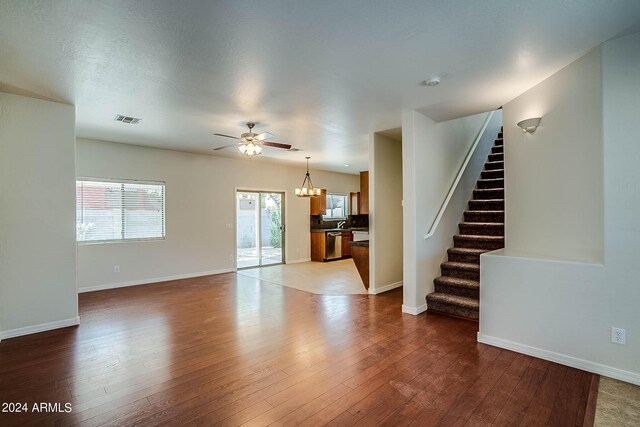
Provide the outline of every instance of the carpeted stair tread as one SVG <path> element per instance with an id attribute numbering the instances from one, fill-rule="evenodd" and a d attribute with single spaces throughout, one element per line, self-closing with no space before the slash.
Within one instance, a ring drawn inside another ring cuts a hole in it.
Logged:
<path id="1" fill-rule="evenodd" d="M 479 255 L 483 253 L 488 252 L 489 250 L 478 248 L 449 248 L 448 251 L 449 254 L 470 255 Z"/>
<path id="2" fill-rule="evenodd" d="M 482 179 L 482 178 L 477 181 L 477 188 L 480 189 L 503 189 L 504 191 L 504 178 L 496 178 Z"/>
<path id="3" fill-rule="evenodd" d="M 479 301 L 473 298 L 434 292 L 434 293 L 427 295 L 427 303 L 430 301 L 435 302 L 462 307 L 474 310 L 479 310 Z"/>
<path id="4" fill-rule="evenodd" d="M 468 206 L 468 210 L 504 210 L 504 199 L 488 199 L 478 200 L 474 199 L 469 201 Z"/>
<path id="5" fill-rule="evenodd" d="M 481 173 L 481 178 L 483 179 L 500 178 L 504 178 L 504 169 L 496 169 L 492 170 L 483 170 Z"/>
<path id="6" fill-rule="evenodd" d="M 503 222 L 504 220 L 504 210 L 466 210 L 464 213 L 464 221 L 469 223 L 474 222 L 492 222 L 490 221 Z"/>
<path id="7" fill-rule="evenodd" d="M 504 236 L 499 236 L 477 235 L 472 235 L 456 234 L 453 238 L 464 239 L 482 241 L 504 241 Z"/>
<path id="8" fill-rule="evenodd" d="M 504 161 L 504 154 L 502 153 L 493 153 L 489 154 L 489 161 Z"/>
<path id="9" fill-rule="evenodd" d="M 489 200 L 504 199 L 504 188 L 490 188 L 486 189 L 477 189 L 473 190 L 473 194 L 474 200 Z"/>
<path id="10" fill-rule="evenodd" d="M 485 170 L 503 170 L 504 168 L 504 161 L 489 161 L 485 163 Z"/>
<path id="11" fill-rule="evenodd" d="M 492 228 L 497 228 L 504 227 L 504 223 L 502 222 L 468 222 L 464 221 L 466 222 L 462 222 L 458 225 L 467 226 L 479 227 Z"/>
<path id="12" fill-rule="evenodd" d="M 445 276 L 440 276 L 433 280 L 436 285 L 453 286 L 451 287 L 463 288 L 473 290 L 478 290 L 480 286 L 479 281 L 460 278 Z"/>
<path id="13" fill-rule="evenodd" d="M 447 249 L 447 253 L 448 261 L 453 262 L 459 262 L 472 263 L 479 264 L 481 254 L 491 251 L 493 249 L 479 248 L 468 248 L 455 247 Z"/>
<path id="14" fill-rule="evenodd" d="M 441 268 L 448 268 L 462 270 L 478 272 L 480 271 L 480 266 L 479 264 L 471 263 L 453 262 L 447 261 L 442 263 L 441 264 Z"/>
<path id="15" fill-rule="evenodd" d="M 496 222 L 461 222 L 459 225 L 459 234 L 466 235 L 500 236 L 504 236 L 504 223 Z"/>
<path id="16" fill-rule="evenodd" d="M 482 235 L 458 235 L 453 236 L 454 246 L 456 248 L 468 248 L 485 249 L 488 251 L 496 250 L 504 247 L 504 236 Z"/>

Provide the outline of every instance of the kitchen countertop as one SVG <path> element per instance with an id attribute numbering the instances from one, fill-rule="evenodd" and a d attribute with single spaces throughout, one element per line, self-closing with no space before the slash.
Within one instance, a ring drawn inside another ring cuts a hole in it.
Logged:
<path id="1" fill-rule="evenodd" d="M 354 228 L 341 228 L 343 229 L 338 228 L 326 229 L 322 229 L 318 228 L 309 230 L 313 233 L 327 232 L 348 231 L 363 231 L 368 232 L 368 228 L 362 228 L 356 227 Z"/>
<path id="2" fill-rule="evenodd" d="M 353 241 L 349 242 L 349 245 L 352 247 L 369 247 L 369 240 L 362 240 L 360 241 Z"/>

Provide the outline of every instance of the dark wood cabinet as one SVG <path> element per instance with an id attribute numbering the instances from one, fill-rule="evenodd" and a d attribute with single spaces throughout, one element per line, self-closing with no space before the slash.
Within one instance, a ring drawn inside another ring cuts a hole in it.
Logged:
<path id="1" fill-rule="evenodd" d="M 311 261 L 324 261 L 325 256 L 326 242 L 326 232 L 311 232 Z"/>
<path id="2" fill-rule="evenodd" d="M 360 191 L 358 200 L 359 204 L 358 214 L 363 215 L 369 215 L 369 175 L 368 171 L 364 171 L 360 173 Z"/>
<path id="3" fill-rule="evenodd" d="M 311 261 L 318 261 L 322 262 L 326 260 L 326 232 L 311 232 Z M 351 247 L 349 244 L 353 239 L 353 233 L 349 230 L 344 230 L 342 233 L 341 250 L 342 258 L 347 258 L 351 257 Z"/>
<path id="4" fill-rule="evenodd" d="M 347 258 L 351 256 L 351 248 L 349 244 L 353 239 L 353 236 L 351 231 L 343 231 L 342 234 L 342 258 Z"/>
<path id="5" fill-rule="evenodd" d="M 321 189 L 321 195 L 317 197 L 310 197 L 310 215 L 314 216 L 326 214 L 326 199 L 327 193 L 326 189 Z"/>

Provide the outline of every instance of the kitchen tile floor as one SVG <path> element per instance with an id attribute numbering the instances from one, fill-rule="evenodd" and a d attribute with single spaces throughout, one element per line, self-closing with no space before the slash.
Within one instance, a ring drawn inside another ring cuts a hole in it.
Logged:
<path id="1" fill-rule="evenodd" d="M 598 396 L 596 406 L 595 421 L 594 425 L 597 427 L 614 426 L 636 426 L 640 425 L 640 387 L 627 383 L 615 380 L 601 375 Z"/>
<path id="2" fill-rule="evenodd" d="M 260 268 L 241 270 L 237 274 L 259 279 L 268 282 L 316 294 L 333 295 L 368 294 L 359 275 L 352 259 L 346 259 L 329 262 L 309 262 L 281 265 L 268 266 Z"/>

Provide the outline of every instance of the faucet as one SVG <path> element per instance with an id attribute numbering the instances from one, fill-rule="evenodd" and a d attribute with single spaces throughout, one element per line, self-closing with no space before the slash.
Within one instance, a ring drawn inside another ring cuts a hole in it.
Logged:
<path id="1" fill-rule="evenodd" d="M 347 222 L 343 220 L 343 221 L 338 222 L 337 227 L 337 228 L 342 229 L 344 225 Z"/>

